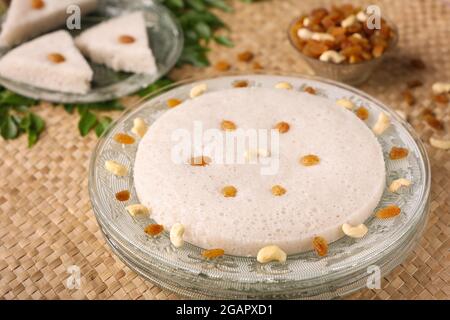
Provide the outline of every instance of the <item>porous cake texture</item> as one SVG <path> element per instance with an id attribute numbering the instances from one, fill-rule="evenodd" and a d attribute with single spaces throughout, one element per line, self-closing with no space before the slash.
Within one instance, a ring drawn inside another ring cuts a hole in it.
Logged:
<path id="1" fill-rule="evenodd" d="M 135 162 L 134 173 L 135 188 L 140 202 L 152 209 L 152 218 L 169 229 L 175 222 L 185 225 L 185 241 L 204 248 L 223 248 L 227 254 L 255 256 L 260 248 L 274 244 L 280 246 L 286 253 L 291 254 L 311 249 L 313 236 L 323 236 L 329 243 L 343 236 L 341 226 L 345 223 L 356 225 L 362 223 L 370 216 L 380 200 L 385 186 L 385 166 L 381 146 L 368 126 L 350 111 L 327 99 L 298 91 L 261 88 L 246 88 L 211 92 L 187 101 L 168 111 L 153 123 L 139 145 Z M 279 167 L 275 174 L 262 175 L 260 165 L 250 164 L 221 164 L 212 162 L 204 166 L 193 166 L 188 163 L 176 163 L 172 162 L 173 133 L 182 129 L 192 132 L 195 120 L 201 122 L 204 130 L 211 128 L 219 129 L 223 120 L 233 121 L 239 129 L 270 129 L 282 121 L 290 125 L 289 131 L 279 135 Z M 316 166 L 303 166 L 300 159 L 309 154 L 317 155 L 320 161 Z M 222 188 L 232 185 L 238 190 L 234 197 L 223 197 Z M 286 192 L 277 196 L 271 192 L 274 185 L 282 186 Z"/>

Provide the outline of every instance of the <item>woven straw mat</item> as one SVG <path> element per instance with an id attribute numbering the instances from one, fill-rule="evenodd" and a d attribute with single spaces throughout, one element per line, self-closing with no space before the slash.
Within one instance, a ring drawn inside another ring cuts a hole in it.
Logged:
<path id="1" fill-rule="evenodd" d="M 161 289 L 142 279 L 114 256 L 104 240 L 92 212 L 87 189 L 88 162 L 97 140 L 93 134 L 81 139 L 77 129 L 78 116 L 66 114 L 62 109 L 43 103 L 34 109 L 47 120 L 47 129 L 36 146 L 30 150 L 26 147 L 26 136 L 11 142 L 0 141 L 0 297 L 7 299 L 178 299 L 176 295 Z M 378 290 L 363 289 L 347 298 L 355 299 L 450 299 L 449 244 L 450 172 L 450 152 L 433 148 L 427 141 L 431 135 L 450 137 L 450 105 L 432 103 L 430 87 L 436 81 L 450 81 L 450 0 L 386 1 L 375 3 L 399 26 L 400 40 L 398 48 L 362 89 L 396 109 L 405 111 L 412 125 L 424 141 L 431 160 L 432 180 L 431 211 L 425 233 L 419 244 L 404 262 L 382 280 L 382 288 Z M 255 59 L 267 70 L 294 72 L 308 72 L 287 39 L 286 31 L 289 24 L 296 16 L 315 7 L 331 5 L 331 1 L 293 1 L 275 0 L 252 4 L 245 4 L 238 1 L 232 2 L 236 10 L 232 13 L 218 13 L 232 29 L 231 36 L 236 45 L 233 49 L 214 46 L 210 56 L 212 63 L 224 59 L 230 62 L 233 70 L 252 70 L 252 63 L 237 62 L 236 53 L 247 49 L 255 53 Z M 418 118 L 424 107 L 432 108 L 447 128 L 443 133 L 435 132 Z M 418 103 L 410 108 L 404 103 L 401 94 L 407 81 L 420 78 L 425 84 L 413 90 Z M 81 288 L 77 290 L 66 289 L 67 267 L 76 264 L 81 270 Z M 172 78 L 178 79 L 215 73 L 214 68 L 198 69 L 189 66 L 172 72 Z M 426 64 L 426 70 L 412 69 L 409 62 L 411 58 L 422 58 Z M 360 2 L 366 6 L 370 2 Z"/>

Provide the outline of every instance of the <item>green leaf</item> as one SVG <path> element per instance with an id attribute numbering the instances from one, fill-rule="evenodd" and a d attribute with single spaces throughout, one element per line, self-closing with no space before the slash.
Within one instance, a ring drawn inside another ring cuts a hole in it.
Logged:
<path id="1" fill-rule="evenodd" d="M 36 104 L 36 101 L 32 99 L 25 97 L 22 96 L 8 90 L 7 90 L 0 92 L 0 105 L 17 106 L 31 106 Z"/>
<path id="2" fill-rule="evenodd" d="M 88 110 L 103 111 L 121 111 L 125 109 L 123 105 L 117 100 L 112 100 L 114 101 L 100 102 L 94 103 L 78 104 L 74 106 L 77 108 L 79 114 L 81 115 Z M 74 107 L 73 108 L 70 104 L 67 110 L 71 111 Z"/>
<path id="3" fill-rule="evenodd" d="M 207 11 L 200 12 L 191 10 L 188 10 L 181 15 L 179 19 L 182 25 L 184 30 L 188 30 L 194 26 L 199 22 L 203 22 L 207 24 L 210 28 L 215 29 L 226 26 L 224 25 L 226 24 L 215 15 Z"/>
<path id="4" fill-rule="evenodd" d="M 16 123 L 11 116 L 8 115 L 3 121 L 2 124 L 1 129 L 0 127 L 2 137 L 6 140 L 13 139 L 17 138 L 19 134 L 19 128 Z"/>
<path id="5" fill-rule="evenodd" d="M 210 6 L 215 7 L 222 10 L 226 12 L 232 12 L 233 10 L 225 1 L 221 0 L 204 0 L 206 4 Z"/>
<path id="6" fill-rule="evenodd" d="M 182 9 L 184 8 L 184 4 L 183 0 L 164 0 L 163 3 L 168 7 L 171 9 Z"/>
<path id="7" fill-rule="evenodd" d="M 95 132 L 97 136 L 97 137 L 101 137 L 103 133 L 107 130 L 112 122 L 112 119 L 109 117 L 104 117 L 98 122 L 95 128 Z"/>
<path id="8" fill-rule="evenodd" d="M 31 126 L 32 130 L 36 131 L 38 134 L 39 135 L 45 128 L 45 123 L 43 119 L 39 116 L 37 114 L 31 113 L 30 112 Z"/>
<path id="9" fill-rule="evenodd" d="M 197 11 L 202 11 L 206 10 L 206 7 L 203 1 L 201 0 L 186 0 L 186 2 L 188 5 L 188 6 Z"/>
<path id="10" fill-rule="evenodd" d="M 141 90 L 137 93 L 140 97 L 146 96 L 159 90 L 164 88 L 173 83 L 173 81 L 167 78 L 163 78 L 158 80 L 149 86 Z"/>
<path id="11" fill-rule="evenodd" d="M 215 42 L 221 45 L 228 47 L 234 47 L 234 44 L 228 37 L 224 36 L 215 36 L 214 38 Z"/>
<path id="12" fill-rule="evenodd" d="M 20 125 L 19 123 L 20 128 L 24 130 L 24 131 L 28 131 L 31 125 L 31 117 L 28 115 L 24 117 L 21 120 Z"/>
<path id="13" fill-rule="evenodd" d="M 179 64 L 188 63 L 186 64 L 191 64 L 198 67 L 205 67 L 209 65 L 209 61 L 206 54 L 209 48 L 205 48 L 198 45 L 192 45 L 194 46 L 189 46 L 185 47 L 181 55 L 179 62 Z"/>
<path id="14" fill-rule="evenodd" d="M 74 104 L 66 104 L 64 105 L 63 106 L 65 111 L 70 114 L 73 114 L 74 110 L 76 107 L 76 105 Z"/>
<path id="15" fill-rule="evenodd" d="M 83 137 L 87 136 L 89 132 L 93 129 L 97 122 L 97 120 L 96 115 L 87 110 L 82 113 L 78 126 L 80 133 Z"/>
<path id="16" fill-rule="evenodd" d="M 29 130 L 28 133 L 28 147 L 30 148 L 32 147 L 36 144 L 39 137 L 39 135 L 36 131 L 32 130 Z"/>
<path id="17" fill-rule="evenodd" d="M 194 28 L 197 34 L 202 38 L 207 40 L 210 39 L 211 35 L 212 32 L 210 27 L 207 24 L 203 22 L 198 22 L 195 26 Z"/>

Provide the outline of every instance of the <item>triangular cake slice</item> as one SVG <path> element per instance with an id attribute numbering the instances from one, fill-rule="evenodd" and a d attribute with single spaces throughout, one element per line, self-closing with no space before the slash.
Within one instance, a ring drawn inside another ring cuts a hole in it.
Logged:
<path id="1" fill-rule="evenodd" d="M 19 44 L 33 37 L 54 29 L 64 24 L 69 16 L 66 9 L 71 5 L 75 5 L 79 7 L 82 15 L 86 14 L 96 9 L 98 0 L 12 0 L 8 10 L 6 19 L 2 26 L 2 30 L 0 34 L 0 46 L 7 47 Z"/>
<path id="2" fill-rule="evenodd" d="M 143 12 L 139 11 L 114 18 L 99 24 L 87 30 L 75 39 L 76 44 L 81 51 L 93 61 L 97 63 L 104 64 L 116 71 L 123 71 L 135 73 L 152 74 L 156 72 L 156 67 L 155 60 L 149 45 L 147 30 Z"/>
<path id="3" fill-rule="evenodd" d="M 81 54 L 75 45 L 73 39 L 67 31 L 61 30 L 39 37 L 16 48 L 7 53 L 0 61 L 0 76 L 9 79 L 37 87 L 61 92 L 85 94 L 90 90 L 90 83 L 93 77 L 93 72 L 86 60 Z"/>

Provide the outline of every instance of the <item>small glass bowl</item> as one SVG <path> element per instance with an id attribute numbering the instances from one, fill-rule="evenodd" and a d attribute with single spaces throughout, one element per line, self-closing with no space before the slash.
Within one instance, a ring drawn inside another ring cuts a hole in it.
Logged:
<path id="1" fill-rule="evenodd" d="M 414 133 L 411 127 L 390 109 L 365 93 L 340 83 L 316 77 L 280 74 L 243 74 L 200 79 L 190 79 L 174 84 L 157 94 L 153 94 L 143 100 L 136 108 L 130 109 L 112 125 L 100 140 L 91 159 L 89 177 L 90 198 L 95 215 L 107 242 L 118 257 L 132 269 L 149 281 L 183 296 L 193 298 L 234 299 L 260 299 L 335 298 L 344 296 L 367 285 L 367 280 L 377 272 L 382 277 L 403 261 L 416 244 L 422 233 L 428 216 L 430 185 L 430 169 L 427 154 L 420 140 Z M 211 92 L 232 88 L 237 80 L 247 80 L 250 87 L 273 88 L 278 82 L 289 82 L 298 91 L 303 91 L 308 86 L 316 89 L 317 95 L 333 101 L 344 98 L 368 109 L 370 115 L 366 122 L 369 127 L 373 126 L 380 112 L 386 112 L 391 117 L 391 127 L 382 135 L 378 137 L 386 161 L 387 185 L 402 176 L 413 182 L 411 186 L 397 193 L 388 192 L 387 187 L 377 208 L 395 204 L 402 208 L 401 216 L 391 219 L 381 219 L 369 218 L 365 223 L 369 230 L 368 234 L 360 239 L 345 237 L 329 244 L 329 255 L 320 258 L 312 251 L 289 255 L 285 263 L 272 262 L 265 264 L 258 263 L 255 257 L 247 257 L 227 255 L 213 260 L 204 259 L 201 254 L 202 249 L 189 243 L 180 248 L 173 247 L 167 231 L 156 237 L 149 237 L 143 230 L 150 223 L 159 223 L 150 216 L 139 218 L 127 214 L 125 206 L 139 202 L 134 186 L 133 169 L 138 144 L 123 146 L 114 141 L 114 135 L 121 132 L 132 134 L 133 121 L 137 116 L 145 119 L 150 126 L 168 110 L 166 103 L 168 98 L 189 99 L 190 88 L 200 83 L 205 83 Z M 105 160 L 115 160 L 126 166 L 130 173 L 127 177 L 115 177 L 104 168 Z M 393 146 L 405 146 L 410 152 L 406 159 L 389 161 L 389 151 Z M 131 200 L 124 203 L 116 200 L 115 193 L 128 189 L 131 193 Z"/>
<path id="2" fill-rule="evenodd" d="M 302 53 L 297 46 L 291 30 L 294 25 L 298 20 L 297 17 L 289 26 L 288 33 L 288 37 L 291 44 L 299 54 L 304 61 L 312 68 L 316 75 L 352 85 L 359 85 L 367 81 L 374 71 L 382 62 L 388 53 L 392 52 L 395 48 L 398 42 L 398 29 L 392 21 L 383 17 L 383 18 L 391 28 L 394 36 L 391 40 L 387 49 L 380 57 L 365 61 L 352 64 L 347 63 L 339 64 L 329 62 L 325 62 L 308 56 Z"/>

